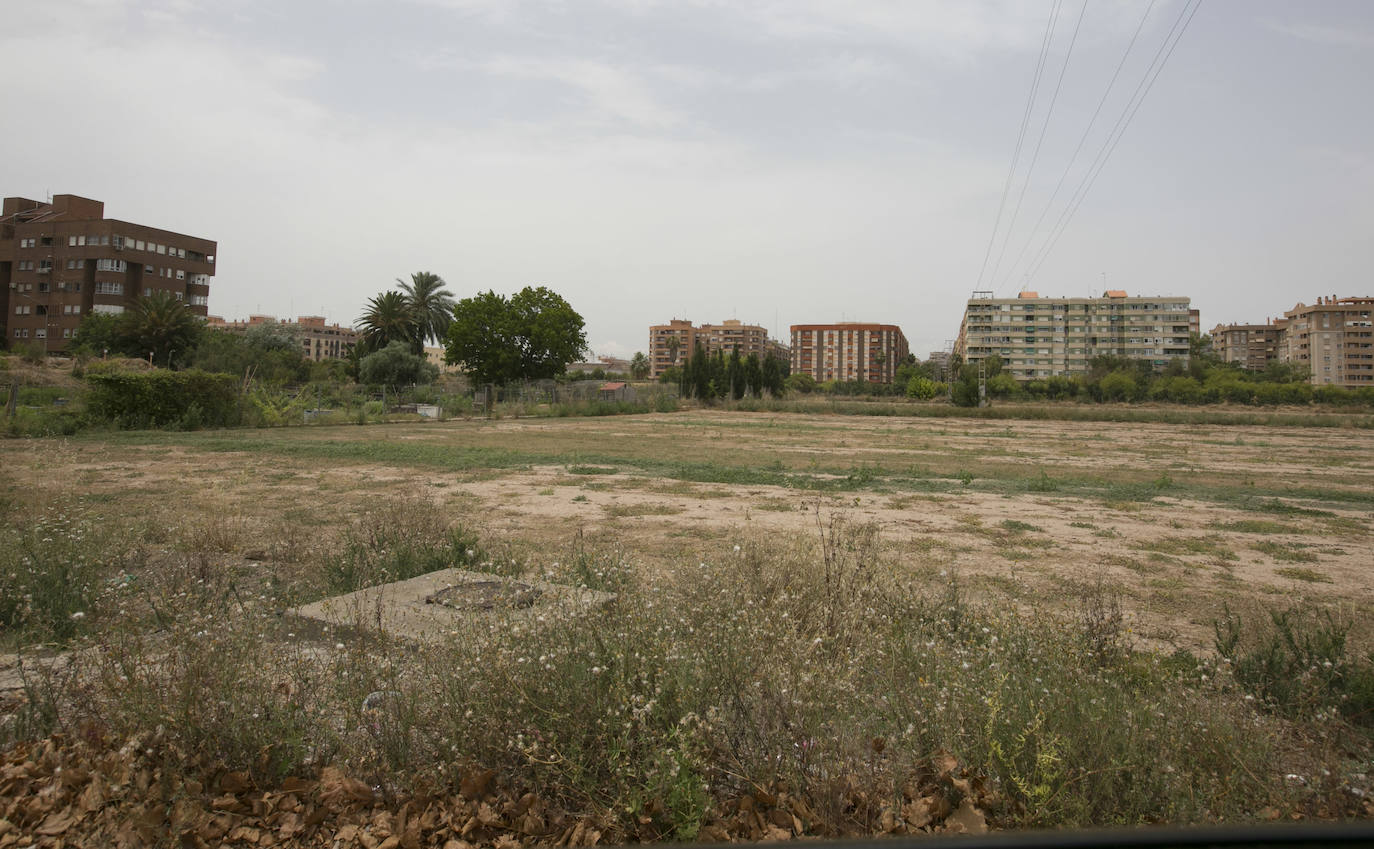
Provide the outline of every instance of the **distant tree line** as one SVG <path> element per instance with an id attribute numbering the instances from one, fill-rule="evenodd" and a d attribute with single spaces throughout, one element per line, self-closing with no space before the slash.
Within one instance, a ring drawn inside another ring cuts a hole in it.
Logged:
<path id="1" fill-rule="evenodd" d="M 737 347 L 727 355 L 722 348 L 709 355 L 698 339 L 692 354 L 679 366 L 669 367 L 660 379 L 664 382 L 676 382 L 683 397 L 709 401 L 720 399 L 741 399 L 745 397 L 762 397 L 765 392 L 775 397 L 783 396 L 789 371 L 788 362 L 771 354 L 761 358 L 755 352 L 742 357 Z"/>

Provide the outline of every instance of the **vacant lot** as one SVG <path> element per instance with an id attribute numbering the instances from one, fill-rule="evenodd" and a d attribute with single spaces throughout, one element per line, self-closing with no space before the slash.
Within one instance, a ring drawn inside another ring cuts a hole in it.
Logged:
<path id="1" fill-rule="evenodd" d="M 205 842 L 258 843 L 271 831 L 287 845 L 484 845 L 747 839 L 1127 823 L 1261 821 L 1374 815 L 1368 766 L 1374 678 L 1366 653 L 1374 638 L 1374 431 L 1358 428 L 954 420 L 700 411 L 662 415 L 438 422 L 187 433 L 122 433 L 0 443 L 0 639 L 29 658 L 22 691 L 15 657 L 0 662 L 0 741 L 37 740 L 8 750 L 0 812 L 23 833 L 139 846 L 193 833 Z M 420 643 L 365 636 L 380 607 L 335 632 L 289 613 L 303 602 L 450 566 L 615 593 L 615 602 L 582 614 L 511 610 L 461 617 L 443 637 Z M 32 663 L 37 641 L 69 649 L 60 662 Z"/>
<path id="2" fill-rule="evenodd" d="M 1339 604 L 1367 623 L 1374 608 L 1374 432 L 1351 429 L 1306 429 L 1057 422 L 984 422 L 708 412 L 588 419 L 480 421 L 179 434 L 123 434 L 58 441 L 0 443 L 0 478 L 10 498 L 33 505 L 54 497 L 99 505 L 113 517 L 138 520 L 168 536 L 212 524 L 231 553 L 275 560 L 263 547 L 307 546 L 336 535 L 379 497 L 417 495 L 434 500 L 448 515 L 522 556 L 558 559 L 577 537 L 626 549 L 643 570 L 669 570 L 715 556 L 750 534 L 813 535 L 832 514 L 876 524 L 882 539 L 918 575 L 958 574 L 976 593 L 1002 595 L 1026 606 L 1071 604 L 1077 587 L 1096 582 L 1121 590 L 1136 633 L 1148 643 L 1209 648 L 1212 622 L 1223 606 L 1292 595 Z"/>

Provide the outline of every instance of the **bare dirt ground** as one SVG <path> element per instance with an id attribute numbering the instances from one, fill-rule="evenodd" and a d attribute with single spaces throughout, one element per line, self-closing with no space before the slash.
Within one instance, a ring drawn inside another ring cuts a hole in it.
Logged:
<path id="1" fill-rule="evenodd" d="M 1364 624 L 1374 619 L 1374 432 L 1356 429 L 1051 422 L 997 422 L 701 411 L 651 416 L 425 423 L 186 434 L 119 435 L 0 443 L 0 490 L 35 506 L 44 498 L 71 498 L 173 544 L 188 533 L 222 538 L 224 550 L 265 564 L 290 559 L 289 550 L 337 533 L 379 497 L 423 495 L 478 531 L 485 545 L 503 545 L 533 560 L 564 558 L 575 540 L 621 547 L 644 570 L 668 570 L 719 556 L 750 535 L 811 535 L 834 514 L 877 525 L 896 566 L 935 579 L 954 572 L 979 597 L 1004 600 L 1025 610 L 1072 607 L 1085 585 L 1098 584 L 1120 593 L 1142 644 L 1209 649 L 1212 623 L 1224 608 L 1305 598 L 1336 605 Z"/>

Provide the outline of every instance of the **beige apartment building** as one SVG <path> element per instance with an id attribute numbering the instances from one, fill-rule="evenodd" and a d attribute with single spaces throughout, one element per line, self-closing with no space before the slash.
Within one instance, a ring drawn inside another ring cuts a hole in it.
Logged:
<path id="1" fill-rule="evenodd" d="M 688 320 L 673 319 L 667 324 L 650 326 L 649 353 L 651 377 L 656 379 L 668 368 L 682 363 L 690 356 L 699 341 L 707 354 L 713 354 L 717 351 L 729 353 L 737 349 L 743 358 L 755 353 L 761 360 L 770 355 L 786 360 L 788 356 L 788 347 L 768 336 L 767 328 L 756 325 L 747 325 L 736 319 L 727 320 L 718 325 L 706 324 L 695 326 Z"/>
<path id="2" fill-rule="evenodd" d="M 852 322 L 833 324 L 791 325 L 791 373 L 806 373 L 819 382 L 833 380 L 850 382 L 855 381 L 890 383 L 894 380 L 896 368 L 905 361 L 909 353 L 908 342 L 900 328 L 894 325 Z"/>
<path id="3" fill-rule="evenodd" d="M 44 202 L 18 197 L 6 197 L 0 210 L 0 334 L 12 345 L 36 345 L 51 353 L 66 350 L 84 316 L 93 313 L 120 313 L 142 296 L 164 291 L 187 304 L 192 312 L 203 317 L 207 314 L 210 282 L 215 272 L 216 242 L 106 217 L 103 202 L 63 193 Z"/>
<path id="4" fill-rule="evenodd" d="M 1249 371 L 1263 371 L 1271 361 L 1279 359 L 1280 344 L 1287 321 L 1271 319 L 1267 324 L 1239 324 L 1217 325 L 1210 333 L 1213 351 L 1222 362 L 1234 363 Z"/>
<path id="5" fill-rule="evenodd" d="M 263 315 L 250 315 L 246 321 L 227 321 L 217 316 L 207 317 L 207 326 L 215 329 L 241 333 L 252 327 L 275 323 L 297 335 L 300 340 L 303 357 L 316 362 L 327 359 L 342 359 L 347 357 L 357 342 L 357 332 L 351 327 L 327 323 L 323 316 L 301 316 L 294 322 Z"/>
<path id="6" fill-rule="evenodd" d="M 1299 304 L 1284 314 L 1286 325 L 1279 343 L 1279 360 L 1289 363 L 1310 368 L 1312 385 L 1330 385 L 1354 388 L 1374 386 L 1374 327 L 1371 317 L 1374 312 L 1374 297 L 1352 297 L 1340 298 L 1333 295 L 1319 297 L 1314 305 Z"/>
<path id="7" fill-rule="evenodd" d="M 1197 331 L 1199 319 L 1186 296 L 1131 297 L 1123 290 L 1107 290 L 1101 298 L 1042 298 L 1035 292 L 1021 292 L 1016 298 L 994 298 L 991 292 L 976 292 L 967 303 L 954 351 L 967 363 L 975 364 L 995 354 L 1000 357 L 1005 371 L 1020 380 L 1086 373 L 1094 356 L 1109 355 L 1149 361 L 1161 368 L 1171 360 L 1188 358 L 1190 334 Z"/>

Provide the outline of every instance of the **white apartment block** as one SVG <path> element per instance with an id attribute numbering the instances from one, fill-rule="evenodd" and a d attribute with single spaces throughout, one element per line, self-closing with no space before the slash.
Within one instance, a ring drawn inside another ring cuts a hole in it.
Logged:
<path id="1" fill-rule="evenodd" d="M 977 363 L 993 355 L 999 356 L 1007 373 L 1020 380 L 1086 373 L 1094 356 L 1109 355 L 1150 361 L 1159 368 L 1174 359 L 1188 359 L 1190 334 L 1198 328 L 1198 314 L 1190 308 L 1190 298 L 1177 296 L 1129 297 L 1125 291 L 1109 290 L 1100 298 L 1042 298 L 1035 292 L 1023 292 L 1014 298 L 994 298 L 990 292 L 976 292 L 967 304 L 954 351 L 967 363 Z"/>

